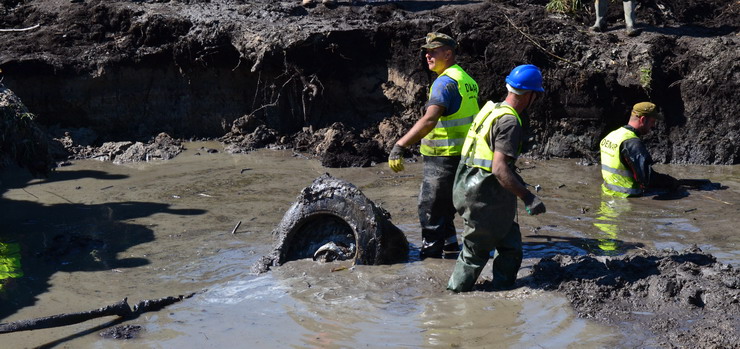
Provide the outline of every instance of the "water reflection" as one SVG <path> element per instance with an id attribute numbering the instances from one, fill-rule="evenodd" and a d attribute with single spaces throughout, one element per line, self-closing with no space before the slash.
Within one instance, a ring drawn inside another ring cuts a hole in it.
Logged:
<path id="1" fill-rule="evenodd" d="M 617 255 L 625 252 L 620 249 L 620 240 L 618 240 L 620 230 L 620 220 L 631 211 L 631 206 L 628 199 L 624 198 L 614 197 L 603 194 L 600 206 L 597 212 L 596 219 L 593 224 L 601 233 L 597 245 L 600 250 L 601 254 L 611 256 Z"/>

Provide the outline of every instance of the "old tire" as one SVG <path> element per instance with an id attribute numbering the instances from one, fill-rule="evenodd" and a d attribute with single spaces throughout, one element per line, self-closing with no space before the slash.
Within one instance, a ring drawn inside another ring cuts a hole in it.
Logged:
<path id="1" fill-rule="evenodd" d="M 329 242 L 346 245 L 355 244 L 354 264 L 367 265 L 388 264 L 406 261 L 408 257 L 408 243 L 403 232 L 389 221 L 390 214 L 370 201 L 358 188 L 346 181 L 324 174 L 313 181 L 311 186 L 304 188 L 294 204 L 290 207 L 273 233 L 276 238 L 275 249 L 271 254 L 262 258 L 257 267 L 257 271 L 267 271 L 271 265 L 280 265 L 289 261 L 313 257 L 314 252 L 320 247 Z"/>

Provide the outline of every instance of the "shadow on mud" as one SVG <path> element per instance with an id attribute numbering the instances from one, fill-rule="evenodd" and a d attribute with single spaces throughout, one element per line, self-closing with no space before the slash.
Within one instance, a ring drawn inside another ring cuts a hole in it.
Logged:
<path id="1" fill-rule="evenodd" d="M 727 190 L 728 187 L 716 182 L 712 182 L 706 179 L 682 179 L 678 181 L 689 184 L 688 188 L 682 187 L 680 189 L 672 191 L 661 191 L 649 193 L 645 196 L 652 196 L 652 200 L 676 200 L 690 196 L 692 191 L 708 191 Z"/>
<path id="2" fill-rule="evenodd" d="M 613 256 L 627 253 L 632 250 L 644 248 L 644 244 L 640 243 L 626 242 L 618 239 L 608 238 L 598 239 L 567 237 L 562 236 L 540 235 L 528 235 L 527 238 L 532 239 L 543 239 L 543 242 L 527 242 L 523 244 L 524 258 L 542 258 L 551 257 L 555 255 L 560 255 L 581 256 L 590 254 L 598 256 Z"/>
<path id="3" fill-rule="evenodd" d="M 56 272 L 95 271 L 137 267 L 150 263 L 146 258 L 117 258 L 118 254 L 134 246 L 154 240 L 153 230 L 141 225 L 121 222 L 123 220 L 149 216 L 159 213 L 166 213 L 178 215 L 191 215 L 204 214 L 205 210 L 189 209 L 185 210 L 171 209 L 168 204 L 145 202 L 119 202 L 96 204 L 73 203 L 62 196 L 52 192 L 47 192 L 69 202 L 58 204 L 44 204 L 32 193 L 24 190 L 35 183 L 29 183 L 30 177 L 24 179 L 25 174 L 16 173 L 12 176 L 3 176 L 1 193 L 11 189 L 21 189 L 28 194 L 29 200 L 0 199 L 0 211 L 4 213 L 3 226 L 0 230 L 0 243 L 18 247 L 12 255 L 12 268 L 19 272 L 0 279 L 0 319 L 5 318 L 23 308 L 34 305 L 38 296 L 48 291 L 50 286 L 49 281 Z M 52 174 L 46 181 L 63 181 L 92 176 L 98 179 L 121 179 L 125 177 L 98 171 L 72 171 Z"/>
<path id="4" fill-rule="evenodd" d="M 718 27 L 707 27 L 695 25 L 683 25 L 676 27 L 660 27 L 646 26 L 642 28 L 644 32 L 652 32 L 664 35 L 679 36 L 684 36 L 702 38 L 725 36 L 737 31 L 739 28 L 735 26 L 727 25 L 722 25 Z"/>

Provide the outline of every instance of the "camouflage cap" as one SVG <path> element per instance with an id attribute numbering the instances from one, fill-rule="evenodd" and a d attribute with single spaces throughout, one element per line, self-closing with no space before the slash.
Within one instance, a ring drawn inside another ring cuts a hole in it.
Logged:
<path id="1" fill-rule="evenodd" d="M 457 44 L 455 40 L 446 34 L 436 32 L 432 32 L 427 34 L 426 39 L 426 44 L 421 46 L 421 49 L 432 49 L 444 46 L 448 46 L 454 49 Z"/>
<path id="2" fill-rule="evenodd" d="M 659 113 L 656 105 L 652 103 L 648 102 L 641 102 L 634 105 L 632 111 L 635 114 L 639 116 L 645 116 L 652 117 L 659 120 L 663 120 L 663 116 Z"/>

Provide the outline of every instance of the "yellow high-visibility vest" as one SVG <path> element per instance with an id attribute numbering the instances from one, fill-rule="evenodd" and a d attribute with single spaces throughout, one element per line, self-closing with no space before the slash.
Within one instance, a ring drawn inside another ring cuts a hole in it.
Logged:
<path id="1" fill-rule="evenodd" d="M 495 103 L 488 101 L 476 116 L 468 132 L 462 148 L 462 155 L 461 162 L 470 167 L 477 167 L 492 173 L 492 164 L 494 152 L 491 150 L 489 137 L 492 126 L 499 118 L 507 114 L 514 115 L 521 127 L 522 122 L 516 110 L 509 106 L 501 103 Z M 521 152 L 521 144 L 518 151 Z"/>
<path id="2" fill-rule="evenodd" d="M 421 140 L 420 153 L 426 156 L 456 156 L 461 154 L 462 146 L 469 128 L 474 117 L 479 110 L 478 101 L 478 85 L 462 68 L 455 64 L 444 71 L 440 76 L 444 75 L 448 76 L 457 82 L 459 92 L 462 98 L 460 107 L 456 112 L 450 115 L 440 117 L 435 128 Z M 431 87 L 429 93 L 431 97 Z"/>
<path id="3" fill-rule="evenodd" d="M 621 126 L 620 128 L 610 133 L 600 142 L 601 164 L 601 170 L 604 181 L 601 187 L 603 192 L 607 194 L 619 197 L 625 197 L 639 195 L 643 192 L 630 170 L 620 161 L 620 145 L 626 140 L 639 137 L 634 132 Z"/>

